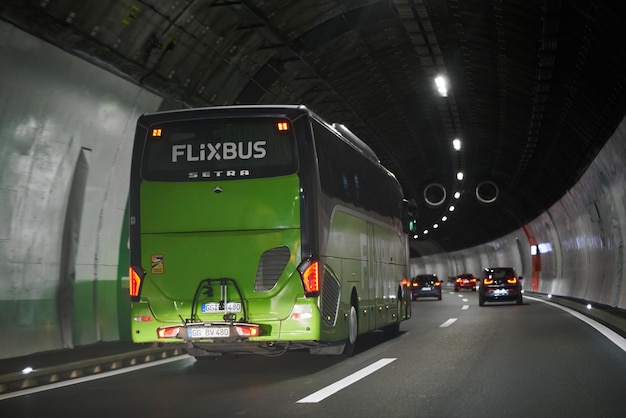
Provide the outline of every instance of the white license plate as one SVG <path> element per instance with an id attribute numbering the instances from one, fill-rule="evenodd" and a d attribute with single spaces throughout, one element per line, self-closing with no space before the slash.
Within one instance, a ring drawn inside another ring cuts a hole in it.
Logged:
<path id="1" fill-rule="evenodd" d="M 427 291 L 433 290 L 430 288 L 432 287 L 423 287 L 422 290 Z"/>
<path id="2" fill-rule="evenodd" d="M 187 329 L 188 333 L 188 338 L 192 339 L 213 338 L 226 338 L 230 336 L 230 327 L 192 327 Z"/>
<path id="3" fill-rule="evenodd" d="M 508 295 L 508 290 L 506 289 L 495 289 L 493 293 L 494 293 L 494 296 L 504 296 Z"/>
<path id="4" fill-rule="evenodd" d="M 212 302 L 208 303 L 202 303 L 202 313 L 213 313 L 224 312 L 224 309 L 220 309 L 220 304 L 216 302 Z M 226 307 L 226 311 L 231 312 L 241 312 L 241 303 L 237 302 L 228 302 L 225 307 Z"/>

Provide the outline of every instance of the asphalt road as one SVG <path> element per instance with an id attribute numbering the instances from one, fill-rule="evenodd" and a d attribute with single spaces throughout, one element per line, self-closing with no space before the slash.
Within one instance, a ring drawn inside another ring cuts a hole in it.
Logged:
<path id="1" fill-rule="evenodd" d="M 291 352 L 276 358 L 253 356 L 197 362 L 192 357 L 184 356 L 148 367 L 123 369 L 120 374 L 95 378 L 0 401 L 0 417 L 178 417 L 520 417 L 617 417 L 626 414 L 626 352 L 589 325 L 562 310 L 528 297 L 522 306 L 507 303 L 478 306 L 477 292 L 464 291 L 457 293 L 445 291 L 442 301 L 425 299 L 413 302 L 413 317 L 401 325 L 401 336 L 388 340 L 381 332 L 360 337 L 355 356 L 350 358 L 312 356 L 305 352 Z"/>

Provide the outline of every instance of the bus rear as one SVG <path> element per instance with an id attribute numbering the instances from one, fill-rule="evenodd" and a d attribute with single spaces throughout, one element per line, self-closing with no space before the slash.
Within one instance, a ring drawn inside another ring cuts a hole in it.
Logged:
<path id="1" fill-rule="evenodd" d="M 292 119 L 284 114 L 269 111 L 228 113 L 224 110 L 198 109 L 191 111 L 169 112 L 142 116 L 138 121 L 131 173 L 130 293 L 132 301 L 132 337 L 134 342 L 185 342 L 191 355 L 217 355 L 223 353 L 271 352 L 284 349 L 278 342 L 311 342 L 319 339 L 320 321 L 315 296 L 319 280 L 314 265 L 301 264 L 301 202 L 297 152 Z"/>

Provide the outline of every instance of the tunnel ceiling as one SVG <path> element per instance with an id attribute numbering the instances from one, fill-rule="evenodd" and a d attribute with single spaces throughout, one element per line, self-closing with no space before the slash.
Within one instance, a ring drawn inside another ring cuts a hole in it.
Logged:
<path id="1" fill-rule="evenodd" d="M 171 107 L 240 104 L 304 104 L 330 122 L 342 122 L 371 146 L 402 184 L 406 197 L 417 204 L 420 233 L 412 245 L 414 256 L 468 248 L 513 232 L 549 208 L 574 185 L 625 115 L 626 2 L 622 0 L 519 1 L 437 0 L 375 0 L 145 1 L 4 0 L 0 6 L 2 18 L 17 27 L 168 98 Z M 446 98 L 438 93 L 433 79 L 441 73 L 450 81 Z M 451 147 L 454 137 L 463 141 L 459 152 Z M 457 180 L 457 172 L 464 172 L 464 179 Z"/>

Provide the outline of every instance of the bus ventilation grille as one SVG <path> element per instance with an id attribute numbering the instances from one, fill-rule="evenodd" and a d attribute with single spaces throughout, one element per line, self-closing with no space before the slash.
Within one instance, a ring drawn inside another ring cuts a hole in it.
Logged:
<path id="1" fill-rule="evenodd" d="M 330 326 L 334 326 L 336 323 L 337 315 L 339 307 L 340 295 L 340 286 L 339 282 L 332 274 L 329 270 L 325 270 L 322 286 L 321 307 L 322 321 Z"/>
<path id="2" fill-rule="evenodd" d="M 288 246 L 281 246 L 265 251 L 262 255 L 260 259 L 256 275 L 254 290 L 257 291 L 266 291 L 273 288 L 285 268 L 290 257 L 290 252 Z"/>

